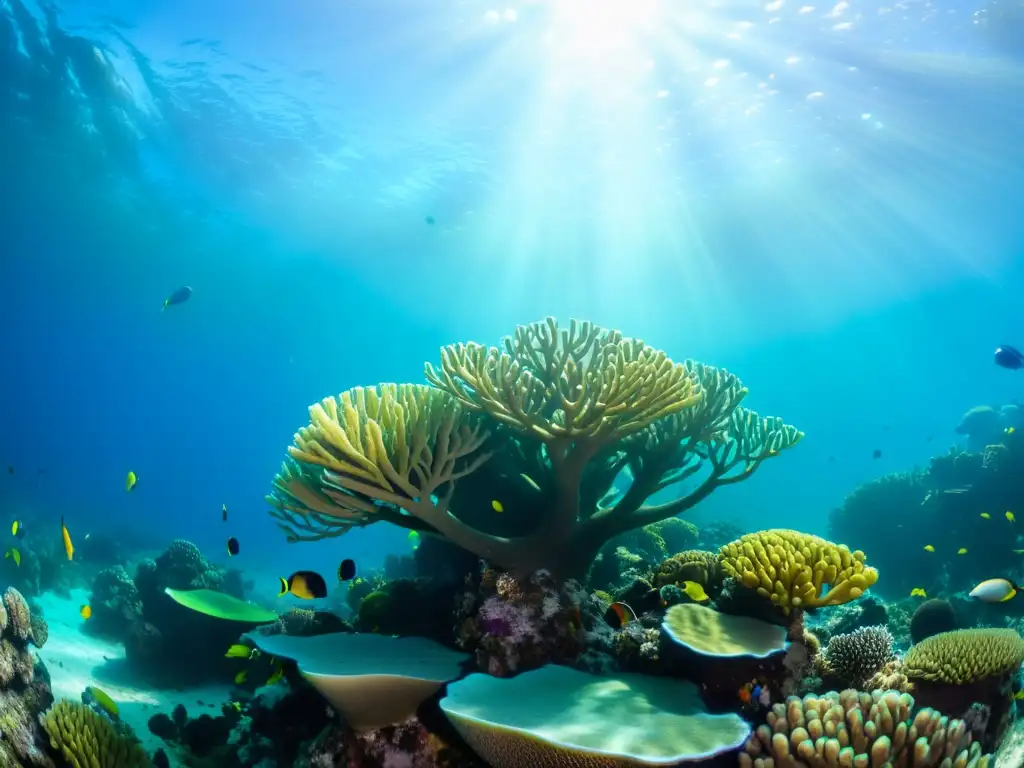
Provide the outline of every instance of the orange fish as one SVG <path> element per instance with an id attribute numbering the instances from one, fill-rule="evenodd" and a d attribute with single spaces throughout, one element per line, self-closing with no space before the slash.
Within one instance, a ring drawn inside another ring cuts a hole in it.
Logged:
<path id="1" fill-rule="evenodd" d="M 636 621 L 636 616 L 634 611 L 626 604 L 622 602 L 615 602 L 610 605 L 606 612 L 604 617 L 606 622 L 614 629 L 618 629 L 632 621 Z"/>
<path id="2" fill-rule="evenodd" d="M 751 697 L 751 693 L 750 689 L 746 688 L 742 688 L 739 692 L 738 697 L 741 703 L 746 704 L 750 702 Z"/>

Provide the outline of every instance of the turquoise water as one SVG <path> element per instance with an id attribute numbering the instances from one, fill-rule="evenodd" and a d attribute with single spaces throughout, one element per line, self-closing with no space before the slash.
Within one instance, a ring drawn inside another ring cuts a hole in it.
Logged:
<path id="1" fill-rule="evenodd" d="M 266 584 L 300 566 L 333 570 L 341 552 L 368 568 L 407 548 L 404 533 L 379 524 L 327 544 L 288 546 L 267 515 L 263 498 L 309 403 L 353 386 L 421 379 L 442 344 L 472 340 L 495 345 L 518 325 L 551 316 L 584 318 L 643 339 L 678 360 L 690 357 L 736 372 L 752 390 L 747 404 L 806 431 L 802 445 L 742 484 L 717 492 L 688 516 L 694 522 L 732 518 L 746 530 L 771 522 L 824 535 L 827 513 L 863 480 L 911 467 L 955 442 L 958 418 L 973 405 L 1008 403 L 1020 394 L 1021 374 L 992 365 L 997 344 L 1024 344 L 1021 190 L 1024 77 L 1020 13 L 1007 4 L 843 2 L 829 7 L 785 3 L 443 2 L 68 2 L 53 10 L 7 0 L 0 15 L 0 144 L 3 148 L 0 461 L 15 470 L 0 481 L 0 508 L 48 526 L 64 515 L 75 532 L 110 532 L 158 550 L 172 537 L 189 537 L 215 560 L 226 559 L 222 503 L 243 546 L 235 562 Z M 163 298 L 183 283 L 195 289 L 191 302 L 160 312 Z M 133 493 L 123 490 L 129 469 L 140 479 Z"/>

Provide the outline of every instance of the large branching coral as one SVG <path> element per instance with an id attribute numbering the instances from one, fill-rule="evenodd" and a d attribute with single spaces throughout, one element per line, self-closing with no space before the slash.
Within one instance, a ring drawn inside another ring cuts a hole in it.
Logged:
<path id="1" fill-rule="evenodd" d="M 381 519 L 414 530 L 439 534 L 507 569 L 524 572 L 545 568 L 566 576 L 583 574 L 603 544 L 618 534 L 674 516 L 694 506 L 717 488 L 747 478 L 763 463 L 799 441 L 803 433 L 775 418 L 762 418 L 739 404 L 748 392 L 733 374 L 693 361 L 674 363 L 665 353 L 587 322 L 572 322 L 566 330 L 552 319 L 517 328 L 501 349 L 472 343 L 444 347 L 439 368 L 426 365 L 427 385 L 393 385 L 351 390 L 310 407 L 310 424 L 299 431 L 270 498 L 272 511 L 293 541 L 330 537 Z M 485 487 L 498 487 L 506 477 L 522 477 L 534 493 L 524 505 L 537 519 L 526 529 L 500 535 L 480 524 L 454 494 L 458 479 L 487 473 Z M 648 501 L 658 493 L 687 481 L 686 492 L 660 504 Z M 619 477 L 630 477 L 628 488 L 617 488 Z"/>

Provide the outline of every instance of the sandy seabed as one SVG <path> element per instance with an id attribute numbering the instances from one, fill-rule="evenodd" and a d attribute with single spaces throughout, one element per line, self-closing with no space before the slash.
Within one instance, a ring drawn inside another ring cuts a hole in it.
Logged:
<path id="1" fill-rule="evenodd" d="M 132 682 L 127 671 L 123 647 L 119 644 L 89 636 L 82 631 L 85 622 L 80 615 L 80 609 L 88 600 L 89 593 L 85 590 L 74 590 L 69 597 L 60 597 L 48 593 L 33 600 L 42 610 L 49 627 L 49 636 L 44 648 L 38 651 L 50 674 L 53 694 L 56 700 L 64 698 L 80 702 L 82 693 L 88 686 L 96 686 L 106 693 L 117 703 L 121 719 L 131 726 L 149 754 L 166 745 L 162 740 L 150 733 L 147 723 L 152 716 L 161 712 L 169 715 L 178 704 L 184 705 L 192 718 L 203 714 L 218 715 L 222 704 L 230 699 L 230 686 L 226 684 L 177 690 L 151 689 Z M 172 749 L 166 749 L 172 765 L 177 765 Z"/>

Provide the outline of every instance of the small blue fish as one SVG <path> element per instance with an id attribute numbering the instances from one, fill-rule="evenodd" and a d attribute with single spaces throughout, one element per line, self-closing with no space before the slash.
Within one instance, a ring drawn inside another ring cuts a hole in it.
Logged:
<path id="1" fill-rule="evenodd" d="M 1021 370 L 1024 366 L 1024 355 L 1020 351 L 1013 347 L 1008 345 L 1001 345 L 995 350 L 994 357 L 994 361 L 999 366 L 1011 370 Z"/>
<path id="2" fill-rule="evenodd" d="M 761 695 L 762 689 L 760 685 L 755 685 L 751 691 L 751 698 L 757 700 Z"/>
<path id="3" fill-rule="evenodd" d="M 186 285 L 176 290 L 164 300 L 162 311 L 171 306 L 185 303 L 189 300 L 193 292 L 191 287 Z"/>

